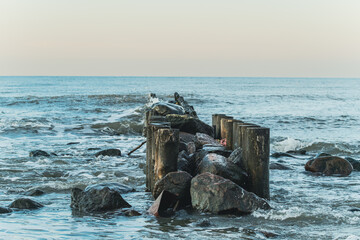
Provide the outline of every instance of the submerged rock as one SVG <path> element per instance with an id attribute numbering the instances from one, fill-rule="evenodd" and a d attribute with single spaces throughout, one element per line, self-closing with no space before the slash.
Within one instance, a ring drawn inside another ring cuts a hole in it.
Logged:
<path id="1" fill-rule="evenodd" d="M 38 209 L 44 207 L 43 205 L 37 202 L 27 198 L 20 198 L 16 200 L 9 205 L 10 208 L 23 209 Z"/>
<path id="2" fill-rule="evenodd" d="M 193 134 L 200 133 L 204 133 L 208 135 L 213 136 L 214 132 L 212 127 L 203 122 L 197 118 L 193 117 L 189 115 L 168 114 L 167 116 L 166 114 L 166 121 L 170 123 L 172 128 L 175 128 L 180 130 L 180 131 L 189 133 Z"/>
<path id="3" fill-rule="evenodd" d="M 0 207 L 0 214 L 10 213 L 13 211 L 9 208 L 5 207 Z"/>
<path id="4" fill-rule="evenodd" d="M 192 176 L 188 173 L 183 171 L 180 171 L 176 172 L 172 172 L 168 173 L 165 177 L 156 182 L 154 187 L 153 194 L 153 195 L 155 199 L 160 195 L 163 190 L 167 191 L 175 195 L 177 199 L 181 201 L 184 205 L 191 202 L 190 199 L 190 188 Z"/>
<path id="5" fill-rule="evenodd" d="M 25 195 L 30 196 L 40 196 L 45 194 L 45 192 L 39 189 L 35 189 L 37 190 L 32 190 L 25 193 Z"/>
<path id="6" fill-rule="evenodd" d="M 33 150 L 35 151 L 31 151 L 29 154 L 30 157 L 39 157 L 41 156 L 46 157 L 50 157 L 50 154 L 42 150 Z"/>
<path id="7" fill-rule="evenodd" d="M 276 153 L 271 154 L 271 157 L 276 158 L 284 157 L 288 157 L 295 158 L 295 157 L 288 153 L 278 152 L 274 152 Z"/>
<path id="8" fill-rule="evenodd" d="M 233 213 L 250 213 L 258 209 L 269 209 L 270 207 L 268 203 L 263 199 L 250 192 L 248 192 L 233 182 L 220 176 L 215 175 L 207 172 L 196 176 L 192 179 L 190 193 L 191 191 L 192 206 L 197 210 L 215 213 L 226 213 L 231 211 Z"/>
<path id="9" fill-rule="evenodd" d="M 306 150 L 304 149 L 299 149 L 297 150 L 290 150 L 285 153 L 291 154 L 300 155 L 306 155 Z"/>
<path id="10" fill-rule="evenodd" d="M 96 157 L 101 156 L 121 156 L 121 151 L 118 149 L 106 149 L 108 150 L 103 150 L 96 153 L 95 155 Z"/>
<path id="11" fill-rule="evenodd" d="M 128 192 L 133 191 L 133 189 L 125 185 L 114 183 L 105 183 L 103 184 L 99 184 L 88 186 L 84 191 L 78 188 L 73 188 L 71 196 L 71 208 L 83 212 L 97 212 L 115 210 L 121 208 L 127 208 L 132 206 L 122 198 L 121 194 Z"/>
<path id="12" fill-rule="evenodd" d="M 360 171 L 360 161 L 358 160 L 356 160 L 350 157 L 345 157 L 345 159 L 351 163 L 353 167 L 353 170 L 356 171 Z"/>
<path id="13" fill-rule="evenodd" d="M 293 169 L 289 167 L 279 163 L 270 163 L 269 167 L 270 169 L 283 170 L 290 170 Z"/>
<path id="14" fill-rule="evenodd" d="M 211 153 L 206 155 L 200 163 L 198 167 L 198 174 L 204 173 L 207 172 L 224 177 L 243 187 L 246 185 L 247 178 L 248 176 L 245 171 L 238 166 L 233 163 L 228 161 L 225 157 L 217 154 Z"/>
<path id="15" fill-rule="evenodd" d="M 306 163 L 305 168 L 306 171 L 317 172 L 324 173 L 322 174 L 329 175 L 337 175 L 346 176 L 350 175 L 353 169 L 353 167 L 350 162 L 342 158 L 333 156 L 323 156 L 325 157 L 321 157 L 310 160 Z"/>

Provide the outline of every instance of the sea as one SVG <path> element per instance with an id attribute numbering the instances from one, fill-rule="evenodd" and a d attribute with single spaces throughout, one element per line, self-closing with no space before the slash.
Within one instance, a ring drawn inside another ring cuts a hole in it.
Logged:
<path id="1" fill-rule="evenodd" d="M 354 171 L 347 177 L 325 176 L 311 174 L 305 171 L 304 166 L 309 159 L 319 153 L 326 153 L 341 157 L 349 157 L 360 160 L 360 79 L 315 78 L 161 77 L 107 77 L 85 76 L 80 77 L 42 76 L 4 77 L 0 78 L 0 207 L 5 207 L 20 197 L 30 198 L 44 205 L 40 210 L 20 210 L 0 215 L 0 239 L 273 239 L 360 239 L 360 172 Z M 290 170 L 270 170 L 271 210 L 259 210 L 247 215 L 218 215 L 182 210 L 168 218 L 157 218 L 146 213 L 154 200 L 149 192 L 145 192 L 145 145 L 129 156 L 126 154 L 145 140 L 142 134 L 144 115 L 150 93 L 155 93 L 160 101 L 173 100 L 174 92 L 178 92 L 189 104 L 193 105 L 200 119 L 211 125 L 211 115 L 223 113 L 238 119 L 270 128 L 270 153 L 302 149 L 307 151 L 306 155 L 292 157 L 270 158 L 270 162 L 280 163 L 291 168 Z M 82 214 L 74 213 L 70 207 L 71 189 L 75 187 L 83 188 L 91 184 L 113 182 L 125 184 L 135 188 L 135 192 L 123 194 L 123 198 L 142 215 L 129 217 L 118 211 L 108 213 Z M 97 151 L 116 147 L 122 151 L 122 157 L 94 157 Z M 41 150 L 51 153 L 51 157 L 29 157 L 29 151 Z M 29 192 L 37 189 L 44 191 L 45 195 L 34 197 L 26 196 Z"/>

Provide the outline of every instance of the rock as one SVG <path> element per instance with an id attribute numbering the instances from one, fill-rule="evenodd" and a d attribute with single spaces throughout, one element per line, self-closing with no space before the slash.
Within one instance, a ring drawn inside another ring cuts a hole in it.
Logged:
<path id="1" fill-rule="evenodd" d="M 179 137 L 180 141 L 187 143 L 190 142 L 195 142 L 196 140 L 196 135 L 185 132 L 179 132 Z"/>
<path id="2" fill-rule="evenodd" d="M 346 176 L 350 175 L 353 169 L 353 167 L 350 162 L 342 158 L 333 156 L 323 156 L 325 157 L 321 157 L 310 160 L 306 163 L 305 168 L 306 171 L 317 172 L 322 173 L 326 175 L 337 175 Z"/>
<path id="3" fill-rule="evenodd" d="M 153 215 L 157 217 L 168 217 L 174 214 L 174 213 L 176 209 L 177 201 L 178 201 L 175 195 L 167 191 L 162 191 L 151 207 L 149 208 L 148 213 Z"/>
<path id="4" fill-rule="evenodd" d="M 190 156 L 187 154 L 185 150 L 184 150 L 180 152 L 178 156 L 177 165 L 179 171 L 184 171 L 192 175 L 194 171 L 195 166 L 191 160 Z"/>
<path id="5" fill-rule="evenodd" d="M 195 138 L 195 142 L 198 147 L 196 148 L 202 148 L 203 145 L 219 146 L 221 147 L 222 145 L 212 137 L 206 134 L 202 133 L 196 133 Z"/>
<path id="6" fill-rule="evenodd" d="M 203 220 L 198 223 L 197 222 L 195 226 L 198 227 L 210 227 L 211 225 L 210 221 L 206 219 L 204 220 Z"/>
<path id="7" fill-rule="evenodd" d="M 250 213 L 258 209 L 269 209 L 270 207 L 268 203 L 264 199 L 260 198 L 253 193 L 248 192 L 233 182 L 220 176 L 215 175 L 207 172 L 208 173 L 203 173 L 193 178 L 191 182 L 191 189 L 190 189 L 193 208 L 202 211 L 210 212 L 219 214 L 228 212 L 230 211 L 234 213 Z"/>
<path id="8" fill-rule="evenodd" d="M 50 157 L 50 154 L 42 150 L 33 150 L 35 151 L 31 151 L 29 154 L 30 157 L 42 157 L 40 156 L 46 157 Z"/>
<path id="9" fill-rule="evenodd" d="M 314 157 L 313 157 L 309 159 L 314 159 L 322 157 L 331 156 L 331 154 L 323 153 L 319 153 Z"/>
<path id="10" fill-rule="evenodd" d="M 242 150 L 239 146 L 239 148 L 235 149 L 230 155 L 228 158 L 228 162 L 229 161 L 237 165 L 238 166 L 240 166 L 242 161 Z"/>
<path id="11" fill-rule="evenodd" d="M 232 151 L 230 150 L 225 150 L 227 149 L 223 146 L 216 146 L 208 145 L 204 145 L 203 148 L 203 150 L 207 151 L 209 153 L 215 153 L 223 156 L 227 158 L 231 155 Z"/>
<path id="12" fill-rule="evenodd" d="M 154 104 L 151 106 L 152 111 L 156 112 L 158 115 L 165 116 L 169 114 L 175 114 L 184 115 L 185 113 L 185 112 L 184 108 L 178 105 L 170 103 L 163 102 L 159 102 Z"/>
<path id="13" fill-rule="evenodd" d="M 9 205 L 10 208 L 25 209 L 38 209 L 44 207 L 43 205 L 37 202 L 27 198 L 20 198 L 16 200 Z"/>
<path id="14" fill-rule="evenodd" d="M 270 169 L 283 170 L 290 170 L 293 169 L 289 167 L 281 164 L 279 163 L 270 163 L 269 169 L 270 167 Z"/>
<path id="15" fill-rule="evenodd" d="M 248 176 L 244 170 L 243 170 L 238 166 L 233 163 L 228 161 L 225 157 L 214 153 L 208 153 L 203 159 L 200 163 L 197 170 L 198 174 L 201 174 L 207 172 L 223 177 L 232 181 L 240 186 L 244 187 L 246 184 L 247 178 Z"/>
<path id="16" fill-rule="evenodd" d="M 174 128 L 179 129 L 180 131 L 189 133 L 193 134 L 200 133 L 204 133 L 208 135 L 213 136 L 214 132 L 212 127 L 203 122 L 197 118 L 192 117 L 189 115 L 168 114 L 167 116 L 166 114 L 166 121 L 171 123 L 171 127 Z"/>
<path id="17" fill-rule="evenodd" d="M 0 207 L 0 214 L 10 213 L 13 211 L 9 208 L 3 207 Z"/>
<path id="18" fill-rule="evenodd" d="M 137 211 L 132 209 L 128 209 L 124 211 L 123 210 L 124 215 L 130 217 L 135 216 L 139 216 L 142 214 Z"/>
<path id="19" fill-rule="evenodd" d="M 181 151 L 185 150 L 188 154 L 192 154 L 193 153 L 196 151 L 196 147 L 194 142 L 186 142 L 188 143 L 180 141 L 179 144 L 179 151 Z"/>
<path id="20" fill-rule="evenodd" d="M 351 163 L 353 167 L 353 170 L 356 171 L 360 171 L 360 161 L 354 159 L 350 157 L 345 157 L 345 159 Z"/>
<path id="21" fill-rule="evenodd" d="M 102 184 L 99 184 L 88 186 L 84 191 L 80 189 L 76 188 L 72 188 L 71 201 L 71 208 L 72 208 L 81 212 L 98 212 L 115 210 L 121 208 L 127 208 L 132 206 L 122 198 L 121 194 L 132 191 L 132 188 L 121 184 L 113 183 L 106 183 Z"/>
<path id="22" fill-rule="evenodd" d="M 272 156 L 269 157 L 277 158 L 284 157 L 288 157 L 295 158 L 295 157 L 288 153 L 278 152 L 276 152 L 270 155 Z"/>
<path id="23" fill-rule="evenodd" d="M 25 193 L 27 196 L 40 196 L 45 194 L 45 192 L 39 189 L 35 189 L 37 190 L 32 190 Z"/>
<path id="24" fill-rule="evenodd" d="M 65 145 L 73 145 L 80 144 L 80 142 L 70 142 Z"/>
<path id="25" fill-rule="evenodd" d="M 306 155 L 306 150 L 304 149 L 300 149 L 298 150 L 292 150 L 285 152 L 289 154 L 302 155 Z"/>
<path id="26" fill-rule="evenodd" d="M 96 153 L 95 156 L 97 157 L 102 155 L 103 156 L 121 156 L 121 151 L 118 149 L 106 149 L 108 150 L 103 150 Z"/>
<path id="27" fill-rule="evenodd" d="M 182 96 L 180 96 L 176 91 L 174 94 L 175 103 L 178 105 L 182 106 L 186 114 L 188 114 L 196 118 L 197 118 L 197 114 L 194 109 L 193 106 L 189 105 L 187 102 L 187 100 L 186 102 Z"/>
<path id="28" fill-rule="evenodd" d="M 177 200 L 180 200 L 183 205 L 190 204 L 191 200 L 190 199 L 190 187 L 192 176 L 188 173 L 184 171 L 179 171 L 177 172 L 171 172 L 165 175 L 165 177 L 156 182 L 154 187 L 153 194 L 153 195 L 155 199 L 160 195 L 163 190 L 167 191 L 175 195 Z"/>
<path id="29" fill-rule="evenodd" d="M 44 171 L 40 174 L 44 177 L 53 178 L 58 178 L 63 176 L 64 174 L 65 173 L 61 171 L 51 170 L 46 170 Z"/>
<path id="30" fill-rule="evenodd" d="M 360 212 L 360 208 L 351 208 L 353 209 L 349 209 L 349 211 L 354 212 Z"/>

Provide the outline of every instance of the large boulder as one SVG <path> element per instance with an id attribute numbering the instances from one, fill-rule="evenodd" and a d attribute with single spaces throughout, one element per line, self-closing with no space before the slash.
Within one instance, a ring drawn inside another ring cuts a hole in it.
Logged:
<path id="1" fill-rule="evenodd" d="M 229 161 L 223 156 L 214 153 L 210 153 L 205 156 L 200 163 L 197 170 L 198 174 L 204 173 L 207 172 L 224 177 L 243 187 L 246 183 L 248 175 L 237 165 Z"/>
<path id="2" fill-rule="evenodd" d="M 0 214 L 10 213 L 13 211 L 9 208 L 5 207 L 0 207 Z"/>
<path id="3" fill-rule="evenodd" d="M 122 198 L 121 194 L 133 191 L 133 189 L 125 185 L 120 184 L 116 183 L 105 183 L 103 184 L 99 184 L 88 186 L 84 191 L 78 188 L 73 188 L 71 196 L 71 208 L 83 212 L 97 212 L 115 210 L 121 208 L 127 208 L 132 206 Z"/>
<path id="4" fill-rule="evenodd" d="M 205 146 L 204 144 L 202 149 L 209 153 L 215 153 L 223 156 L 227 158 L 228 157 L 230 156 L 232 152 L 231 150 L 227 150 L 224 146 L 217 146 L 217 145 L 215 146 L 206 144 Z"/>
<path id="5" fill-rule="evenodd" d="M 169 114 L 167 115 L 166 116 L 166 121 L 170 123 L 172 128 L 175 128 L 180 130 L 180 131 L 189 133 L 194 134 L 199 133 L 204 133 L 208 135 L 213 136 L 214 132 L 212 127 L 203 122 L 197 118 L 193 117 L 189 115 Z"/>
<path id="6" fill-rule="evenodd" d="M 342 158 L 334 156 L 323 156 L 325 157 L 320 157 L 310 160 L 306 163 L 305 168 L 306 171 L 317 172 L 323 173 L 325 175 L 335 175 L 346 176 L 350 175 L 353 169 L 353 167 L 350 162 Z"/>
<path id="7" fill-rule="evenodd" d="M 179 171 L 184 171 L 192 175 L 194 171 L 195 167 L 195 165 L 193 161 L 192 163 L 192 158 L 187 154 L 185 150 L 184 150 L 180 152 L 179 152 L 178 156 L 177 165 Z"/>
<path id="8" fill-rule="evenodd" d="M 9 205 L 9 208 L 24 209 L 38 209 L 44 207 L 43 205 L 39 203 L 28 198 L 20 198 L 16 200 Z"/>
<path id="9" fill-rule="evenodd" d="M 356 160 L 350 157 L 345 157 L 345 159 L 351 163 L 353 167 L 353 170 L 356 171 L 360 171 L 360 161 L 358 160 Z"/>
<path id="10" fill-rule="evenodd" d="M 192 176 L 188 173 L 184 171 L 178 171 L 176 172 L 172 172 L 168 173 L 165 177 L 156 182 L 154 187 L 153 194 L 153 195 L 156 200 L 161 193 L 161 192 L 165 190 L 175 195 L 178 200 L 179 200 L 185 205 L 190 202 L 190 187 Z"/>
<path id="11" fill-rule="evenodd" d="M 159 102 L 154 104 L 151 106 L 152 111 L 153 111 L 159 115 L 164 116 L 165 116 L 169 114 L 177 114 L 181 115 L 186 114 L 184 108 L 181 106 L 175 104 L 163 102 Z"/>
<path id="12" fill-rule="evenodd" d="M 208 145 L 217 146 L 221 147 L 222 145 L 212 137 L 204 133 L 196 133 L 195 138 L 195 142 L 197 146 L 200 146 L 197 148 L 201 148 L 202 146 L 207 144 Z"/>
<path id="13" fill-rule="evenodd" d="M 108 150 L 103 150 L 96 153 L 95 155 L 96 157 L 103 156 L 115 156 L 113 157 L 121 156 L 121 151 L 118 149 L 106 149 Z"/>
<path id="14" fill-rule="evenodd" d="M 192 205 L 197 210 L 221 214 L 222 213 L 250 213 L 258 209 L 269 209 L 270 207 L 268 203 L 263 199 L 250 192 L 248 192 L 233 182 L 220 176 L 215 175 L 207 172 L 196 176 L 192 180 L 190 189 Z"/>

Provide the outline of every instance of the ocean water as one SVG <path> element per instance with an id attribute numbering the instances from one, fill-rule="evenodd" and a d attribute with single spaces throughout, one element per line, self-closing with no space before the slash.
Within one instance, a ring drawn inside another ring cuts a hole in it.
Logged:
<path id="1" fill-rule="evenodd" d="M 308 159 L 321 151 L 343 157 L 360 158 L 360 79 L 271 78 L 207 78 L 185 77 L 0 77 L 0 206 L 7 206 L 14 200 L 25 195 L 28 190 L 39 189 L 46 191 L 45 195 L 31 198 L 46 206 L 41 209 L 33 211 L 26 210 L 0 215 L 0 239 L 220 239 L 267 239 L 263 232 L 277 233 L 276 239 L 360 239 L 360 211 L 349 211 L 353 209 L 360 209 L 360 173 L 355 171 L 347 177 L 316 176 L 305 172 L 304 166 Z M 181 211 L 171 218 L 156 218 L 145 213 L 154 200 L 145 190 L 145 146 L 129 157 L 125 154 L 145 140 L 141 135 L 144 108 L 150 92 L 156 93 L 160 99 L 170 100 L 176 90 L 193 106 L 202 120 L 211 124 L 211 115 L 215 113 L 225 113 L 239 119 L 271 128 L 271 152 L 284 151 L 306 148 L 307 155 L 294 158 L 271 158 L 270 162 L 279 162 L 292 168 L 292 170 L 270 170 L 271 205 L 273 209 L 269 211 L 258 211 L 246 216 L 223 215 L 219 216 L 205 213 L 192 213 Z M 104 214 L 78 215 L 72 212 L 70 206 L 70 189 L 100 182 L 119 182 L 134 187 L 136 192 L 122 195 L 142 216 L 127 217 L 117 212 Z M 94 157 L 94 149 L 120 148 L 123 153 L 123 157 Z M 29 152 L 37 149 L 44 150 L 57 156 L 36 158 L 29 157 Z"/>

